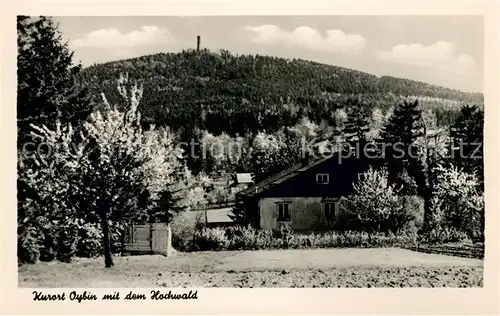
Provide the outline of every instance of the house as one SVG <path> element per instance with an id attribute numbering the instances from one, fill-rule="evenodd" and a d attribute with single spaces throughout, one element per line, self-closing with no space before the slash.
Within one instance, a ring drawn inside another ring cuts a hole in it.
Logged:
<path id="1" fill-rule="evenodd" d="M 339 222 L 339 216 L 342 210 L 340 206 L 345 200 L 341 198 L 347 196 L 352 192 L 352 185 L 358 179 L 359 175 L 369 169 L 368 161 L 356 157 L 346 158 L 339 151 L 330 155 L 314 159 L 306 157 L 303 161 L 241 191 L 236 194 L 236 213 L 242 213 L 241 219 L 245 224 L 249 224 L 262 229 L 273 229 L 285 225 L 289 226 L 295 230 L 321 230 L 334 229 Z"/>

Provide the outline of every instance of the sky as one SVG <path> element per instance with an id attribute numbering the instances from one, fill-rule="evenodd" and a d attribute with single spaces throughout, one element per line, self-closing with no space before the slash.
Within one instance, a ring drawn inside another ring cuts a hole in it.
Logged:
<path id="1" fill-rule="evenodd" d="M 482 16 L 223 16 L 195 17 L 165 16 L 159 17 L 143 16 L 139 17 L 55 17 L 63 38 L 74 52 L 75 62 L 81 62 L 83 66 L 162 52 L 177 52 L 190 48 L 196 48 L 196 36 L 201 35 L 201 47 L 213 50 L 225 49 L 238 54 L 251 54 L 270 55 L 288 58 L 299 58 L 363 71 L 380 76 L 386 75 L 417 80 L 469 92 L 483 92 L 484 23 Z"/>

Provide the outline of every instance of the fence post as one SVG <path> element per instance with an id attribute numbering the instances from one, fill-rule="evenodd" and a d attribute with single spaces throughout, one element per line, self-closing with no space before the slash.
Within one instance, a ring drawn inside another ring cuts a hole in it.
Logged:
<path id="1" fill-rule="evenodd" d="M 154 223 L 151 227 L 151 234 L 152 238 L 151 249 L 153 253 L 168 256 L 173 254 L 172 243 L 171 241 L 172 237 L 171 228 L 169 224 L 165 223 Z"/>
<path id="2" fill-rule="evenodd" d="M 167 256 L 171 256 L 173 254 L 172 239 L 172 232 L 170 223 L 167 223 L 167 250 L 166 254 Z"/>

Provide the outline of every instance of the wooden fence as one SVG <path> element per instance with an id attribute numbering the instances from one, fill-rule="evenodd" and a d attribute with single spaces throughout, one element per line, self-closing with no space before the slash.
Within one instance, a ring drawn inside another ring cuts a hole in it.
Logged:
<path id="1" fill-rule="evenodd" d="M 457 243 L 458 244 L 448 244 L 426 245 L 421 245 L 406 247 L 411 250 L 427 253 L 435 254 L 439 254 L 453 256 L 469 258 L 484 259 L 484 244 L 480 243 L 472 245 L 469 245 Z"/>
<path id="2" fill-rule="evenodd" d="M 123 255 L 138 254 L 161 254 L 167 256 L 172 253 L 171 236 L 171 231 L 170 226 L 164 223 L 155 223 L 143 225 L 131 224 L 125 233 Z"/>

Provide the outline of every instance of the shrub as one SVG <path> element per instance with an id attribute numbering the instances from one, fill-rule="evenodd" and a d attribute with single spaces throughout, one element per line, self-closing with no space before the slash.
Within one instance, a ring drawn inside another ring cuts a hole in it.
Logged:
<path id="1" fill-rule="evenodd" d="M 413 196 L 406 195 L 398 197 L 398 203 L 401 207 L 394 209 L 391 213 L 389 217 L 389 223 L 391 232 L 397 233 L 402 230 L 418 231 L 418 229 L 422 227 L 423 223 L 424 207 L 424 202 L 422 198 L 418 196 Z"/>
<path id="2" fill-rule="evenodd" d="M 25 227 L 24 231 L 20 234 L 18 234 L 18 263 L 35 263 L 39 260 L 40 254 L 40 247 L 39 243 L 36 229 L 33 227 Z"/>
<path id="3" fill-rule="evenodd" d="M 349 198 L 349 204 L 346 209 L 347 215 L 360 225 L 360 230 L 374 232 L 386 231 L 391 228 L 390 218 L 404 218 L 401 215 L 403 212 L 395 187 L 388 182 L 388 174 L 385 169 L 377 170 L 370 168 L 363 176 L 361 180 L 353 185 L 354 192 Z"/>
<path id="4" fill-rule="evenodd" d="M 79 235 L 79 240 L 78 240 L 76 256 L 81 257 L 91 258 L 100 256 L 103 252 L 103 248 L 102 241 L 103 240 L 102 229 L 98 223 L 85 223 L 79 230 L 78 237 Z"/>
<path id="5" fill-rule="evenodd" d="M 58 230 L 57 221 L 50 221 L 45 217 L 38 217 L 39 223 L 37 228 L 40 247 L 40 261 L 49 262 L 55 260 L 57 257 Z"/>
<path id="6" fill-rule="evenodd" d="M 256 241 L 255 245 L 256 249 L 268 249 L 272 247 L 273 245 L 273 239 L 272 232 L 269 230 L 262 230 L 257 232 Z"/>
<path id="7" fill-rule="evenodd" d="M 125 231 L 128 225 L 128 224 L 121 221 L 114 221 L 110 222 L 110 240 L 111 252 L 114 253 L 121 253 L 123 249 L 124 237 Z"/>
<path id="8" fill-rule="evenodd" d="M 272 232 L 273 237 L 282 241 L 282 247 L 286 249 L 290 246 L 292 241 L 293 241 L 293 232 L 291 228 L 287 225 L 284 225 L 277 229 L 273 229 Z"/>
<path id="9" fill-rule="evenodd" d="M 30 226 L 28 230 L 18 236 L 18 248 L 19 262 L 24 263 L 32 263 L 34 259 L 25 258 L 33 256 L 26 254 L 31 251 L 36 253 L 37 261 L 49 262 L 54 260 L 58 260 L 62 262 L 69 262 L 75 257 L 84 257 L 88 258 L 97 257 L 103 254 L 103 242 L 102 229 L 99 223 L 87 223 L 82 219 L 68 220 L 64 223 L 55 220 L 51 222 L 44 217 L 38 217 L 38 227 Z M 122 243 L 121 237 L 122 225 L 117 223 L 111 223 L 110 228 L 111 232 L 110 234 L 113 239 L 113 252 L 117 252 L 121 251 Z M 32 250 L 28 250 L 27 246 L 32 247 Z"/>
<path id="10" fill-rule="evenodd" d="M 176 249 L 180 251 L 190 251 L 194 249 L 194 240 L 197 230 L 201 224 L 201 214 L 197 212 L 183 212 L 176 215 L 170 225 L 172 232 L 172 246 Z"/>
<path id="11" fill-rule="evenodd" d="M 220 228 L 203 228 L 197 231 L 195 235 L 195 240 L 196 244 L 195 249 L 203 251 L 214 250 L 227 250 L 230 243 L 225 233 L 225 230 Z"/>
<path id="12" fill-rule="evenodd" d="M 465 232 L 453 227 L 446 227 L 442 228 L 435 228 L 421 236 L 421 241 L 425 243 L 440 243 L 457 242 L 470 241 L 470 239 L 466 232 Z"/>
<path id="13" fill-rule="evenodd" d="M 432 209 L 437 214 L 433 214 L 433 226 L 439 229 L 439 227 L 445 228 L 446 227 L 455 229 L 466 233 L 471 239 L 480 241 L 484 240 L 484 195 L 480 189 L 481 186 L 478 178 L 475 174 L 471 174 L 461 171 L 454 167 L 446 168 L 440 166 L 436 168 L 437 176 L 437 181 L 435 188 L 434 197 L 432 201 Z"/>
<path id="14" fill-rule="evenodd" d="M 226 236 L 229 241 L 228 249 L 232 250 L 241 249 L 258 249 L 258 239 L 263 237 L 259 235 L 259 231 L 256 230 L 249 226 L 248 227 L 236 226 L 234 227 L 229 227 L 225 229 Z"/>
<path id="15" fill-rule="evenodd" d="M 57 238 L 57 259 L 62 262 L 71 262 L 77 251 L 79 229 L 78 228 L 78 223 L 74 220 L 68 220 L 65 222 L 60 224 L 58 231 Z"/>
<path id="16" fill-rule="evenodd" d="M 39 225 L 35 229 L 33 226 L 32 230 L 36 232 L 37 244 L 40 261 L 49 262 L 56 259 L 62 262 L 70 262 L 77 252 L 79 238 L 79 227 L 77 221 L 73 220 L 67 220 L 63 223 L 56 220 L 50 221 L 43 217 L 39 217 Z"/>
<path id="17" fill-rule="evenodd" d="M 345 239 L 343 235 L 332 232 L 323 238 L 319 238 L 319 240 L 320 246 L 325 248 L 330 246 L 337 247 L 342 247 L 344 244 Z"/>
<path id="18" fill-rule="evenodd" d="M 256 230 L 251 228 L 243 228 L 242 230 L 241 228 L 242 234 L 240 238 L 240 243 L 247 249 L 255 249 L 256 247 L 257 242 L 256 241 L 258 237 L 258 234 Z"/>
<path id="19" fill-rule="evenodd" d="M 285 226 L 278 229 L 268 230 L 257 230 L 251 227 L 230 227 L 225 229 L 217 228 L 204 228 L 196 233 L 195 245 L 194 249 L 206 251 L 209 250 L 242 250 L 265 249 L 291 249 L 345 247 L 383 247 L 406 246 L 414 245 L 417 241 L 417 233 L 402 232 L 398 234 L 372 233 L 351 231 L 343 232 L 310 233 L 306 234 L 295 233 L 288 227 Z"/>
<path id="20" fill-rule="evenodd" d="M 223 187 L 217 186 L 215 186 L 212 190 L 207 193 L 207 199 L 210 204 L 217 204 L 224 203 L 228 201 L 230 195 L 230 191 Z"/>
<path id="21" fill-rule="evenodd" d="M 232 250 L 233 249 L 240 249 L 244 247 L 245 246 L 243 236 L 244 233 L 241 227 L 237 226 L 233 226 L 235 227 L 229 227 L 225 229 L 225 234 L 228 239 L 230 242 L 228 248 Z"/>

